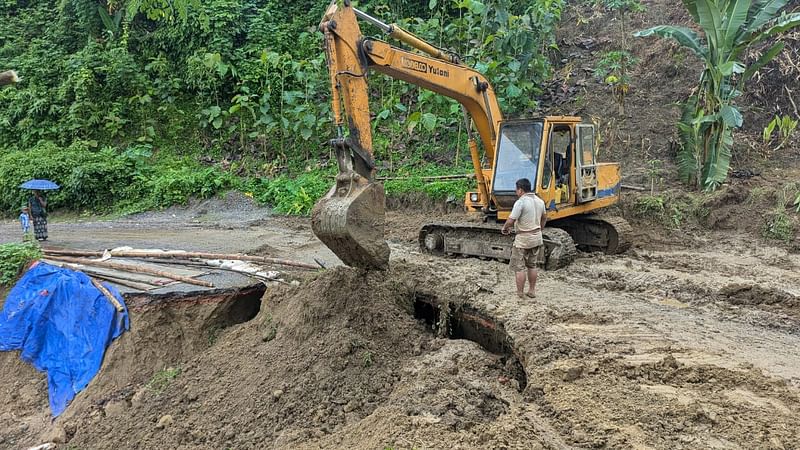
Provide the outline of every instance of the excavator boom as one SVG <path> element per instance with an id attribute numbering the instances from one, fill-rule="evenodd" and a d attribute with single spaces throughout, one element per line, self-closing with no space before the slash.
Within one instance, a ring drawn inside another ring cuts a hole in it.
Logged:
<path id="1" fill-rule="evenodd" d="M 352 7 L 345 0 L 343 8 L 333 1 L 319 26 L 325 37 L 325 46 L 332 92 L 332 106 L 337 135 L 332 144 L 336 152 L 339 169 L 335 186 L 312 210 L 312 230 L 345 264 L 366 269 L 386 269 L 390 251 L 384 239 L 385 217 L 385 196 L 382 185 L 376 182 L 370 121 L 368 88 L 367 81 L 370 69 L 458 100 L 472 118 L 488 157 L 491 161 L 497 132 L 502 115 L 491 86 L 482 74 L 459 63 L 457 57 L 440 50 L 394 24 L 386 24 Z M 368 21 L 393 37 L 425 53 L 420 54 L 394 47 L 384 42 L 365 38 L 360 31 L 357 18 Z M 476 143 L 471 141 L 470 148 L 481 191 L 487 193 Z"/>
<path id="2" fill-rule="evenodd" d="M 429 90 L 459 102 L 467 119 L 468 143 L 478 190 L 466 194 L 465 205 L 468 211 L 482 213 L 485 220 L 501 221 L 507 218 L 516 199 L 514 184 L 519 178 L 528 178 L 548 207 L 548 228 L 543 231 L 548 268 L 562 267 L 573 261 L 576 244 L 585 250 L 614 253 L 623 251 L 631 244 L 624 238 L 629 228 L 623 220 L 599 218 L 590 213 L 618 202 L 620 181 L 619 164 L 595 162 L 594 127 L 573 116 L 549 116 L 537 119 L 504 121 L 494 90 L 482 74 L 460 62 L 457 55 L 435 47 L 395 24 L 387 24 L 353 7 L 346 1 L 331 3 L 319 27 L 324 34 L 332 94 L 332 107 L 337 136 L 332 140 L 339 168 L 335 186 L 312 210 L 312 230 L 347 265 L 368 269 L 386 269 L 391 254 L 384 238 L 385 218 L 385 195 L 382 185 L 376 181 L 369 107 L 368 78 L 372 70 Z M 457 254 L 502 259 L 509 258 L 513 240 L 500 234 L 497 226 L 430 224 L 420 230 L 420 247 L 432 254 Z M 390 37 L 415 49 L 410 51 L 361 35 L 358 19 L 373 25 Z M 473 128 L 479 139 L 473 138 Z"/>

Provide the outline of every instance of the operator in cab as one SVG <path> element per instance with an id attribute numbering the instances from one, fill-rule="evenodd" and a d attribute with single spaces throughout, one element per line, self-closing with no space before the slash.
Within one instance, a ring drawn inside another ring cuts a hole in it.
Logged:
<path id="1" fill-rule="evenodd" d="M 517 296 L 522 299 L 526 297 L 535 299 L 535 287 L 538 275 L 538 265 L 544 262 L 544 247 L 542 231 L 546 223 L 546 207 L 544 201 L 533 192 L 530 181 L 525 177 L 516 181 L 516 191 L 517 199 L 510 214 L 501 231 L 505 235 L 509 234 L 512 226 L 516 228 L 516 233 L 509 266 L 515 274 Z M 526 277 L 529 283 L 527 294 L 524 290 Z"/>

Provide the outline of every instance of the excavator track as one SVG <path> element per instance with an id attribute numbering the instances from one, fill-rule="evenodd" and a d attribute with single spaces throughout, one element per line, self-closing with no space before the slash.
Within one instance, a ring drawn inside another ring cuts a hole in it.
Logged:
<path id="1" fill-rule="evenodd" d="M 444 224 L 438 223 L 424 225 L 419 234 L 419 242 L 421 250 L 426 253 L 441 256 L 467 256 L 505 261 L 510 260 L 514 236 L 501 234 L 500 225 L 455 224 Z M 574 259 L 577 252 L 571 237 L 563 230 L 555 228 L 545 228 L 543 235 L 545 246 L 545 260 L 544 269 L 549 270 L 555 270 L 569 265 Z"/>
<path id="2" fill-rule="evenodd" d="M 603 252 L 607 254 L 616 254 L 623 253 L 631 247 L 630 237 L 632 233 L 632 228 L 626 220 L 620 217 L 604 216 L 588 214 L 588 215 L 575 216 L 550 222 L 547 224 L 565 231 L 571 236 L 576 246 L 583 251 L 590 252 Z"/>

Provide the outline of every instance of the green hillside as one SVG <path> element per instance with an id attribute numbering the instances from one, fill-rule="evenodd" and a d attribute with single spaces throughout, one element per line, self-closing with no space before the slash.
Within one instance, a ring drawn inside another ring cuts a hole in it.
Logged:
<path id="1" fill-rule="evenodd" d="M 174 2 L 165 10 L 156 2 L 56 1 L 8 1 L 0 5 L 0 60 L 5 67 L 16 69 L 24 81 L 0 94 L 0 211 L 13 212 L 22 200 L 18 182 L 35 176 L 57 180 L 64 188 L 52 197 L 54 207 L 80 210 L 129 212 L 185 202 L 190 196 L 207 197 L 228 189 L 238 189 L 284 212 L 305 213 L 330 182 L 334 170 L 327 142 L 332 135 L 327 74 L 318 25 L 327 1 L 246 1 Z M 430 2 L 363 2 L 361 7 L 388 21 L 396 21 L 432 42 L 455 51 L 493 80 L 505 111 L 513 116 L 531 113 L 537 106 L 538 88 L 549 74 L 549 54 L 555 47 L 554 30 L 560 18 L 563 0 Z M 409 175 L 463 173 L 471 166 L 464 160 L 466 136 L 459 106 L 447 99 L 377 75 L 372 79 L 376 156 L 384 173 Z M 468 187 L 464 182 L 424 185 L 415 181 L 388 184 L 388 191 L 423 189 L 436 196 L 457 195 Z M 363 33 L 377 36 L 380 31 L 364 25 Z"/>

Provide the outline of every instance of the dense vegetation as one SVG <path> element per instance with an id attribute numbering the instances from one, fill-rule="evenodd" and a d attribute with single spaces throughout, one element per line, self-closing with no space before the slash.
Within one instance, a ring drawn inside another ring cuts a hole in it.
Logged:
<path id="1" fill-rule="evenodd" d="M 189 196 L 207 197 L 226 189 L 238 189 L 287 213 L 304 213 L 325 192 L 333 173 L 327 141 L 331 137 L 329 91 L 318 24 L 328 1 L 229 0 L 157 2 L 145 0 L 77 0 L 41 1 L 13 0 L 0 3 L 0 60 L 3 66 L 16 69 L 24 81 L 0 92 L 0 212 L 13 212 L 23 200 L 18 184 L 28 178 L 51 178 L 64 187 L 52 197 L 52 206 L 95 211 L 133 211 L 185 202 Z M 395 21 L 436 44 L 453 50 L 492 79 L 505 111 L 512 116 L 526 115 L 536 108 L 537 87 L 549 74 L 548 54 L 565 1 L 447 0 L 420 2 L 361 1 L 361 7 L 390 22 Z M 412 178 L 386 186 L 389 192 L 422 188 L 418 175 L 468 172 L 464 148 L 466 139 L 460 110 L 453 102 L 401 82 L 375 77 L 373 84 L 377 158 L 383 172 Z M 467 186 L 465 182 L 425 187 L 433 196 L 456 195 Z M 378 34 L 377 30 L 364 26 L 364 34 Z"/>
<path id="2" fill-rule="evenodd" d="M 703 40 L 693 29 L 677 26 L 658 26 L 639 32 L 638 36 L 657 35 L 674 39 L 703 60 L 704 68 L 696 93 L 682 104 L 683 116 L 679 124 L 682 147 L 678 160 L 681 175 L 686 181 L 707 191 L 714 190 L 727 179 L 733 149 L 733 130 L 742 126 L 743 116 L 735 102 L 742 94 L 748 81 L 783 50 L 785 44 L 779 40 L 763 52 L 758 60 L 748 65 L 744 60 L 746 51 L 776 35 L 800 26 L 800 13 L 778 14 L 790 0 L 684 0 L 683 2 L 693 19 L 702 28 Z M 765 129 L 765 142 L 769 138 Z"/>

